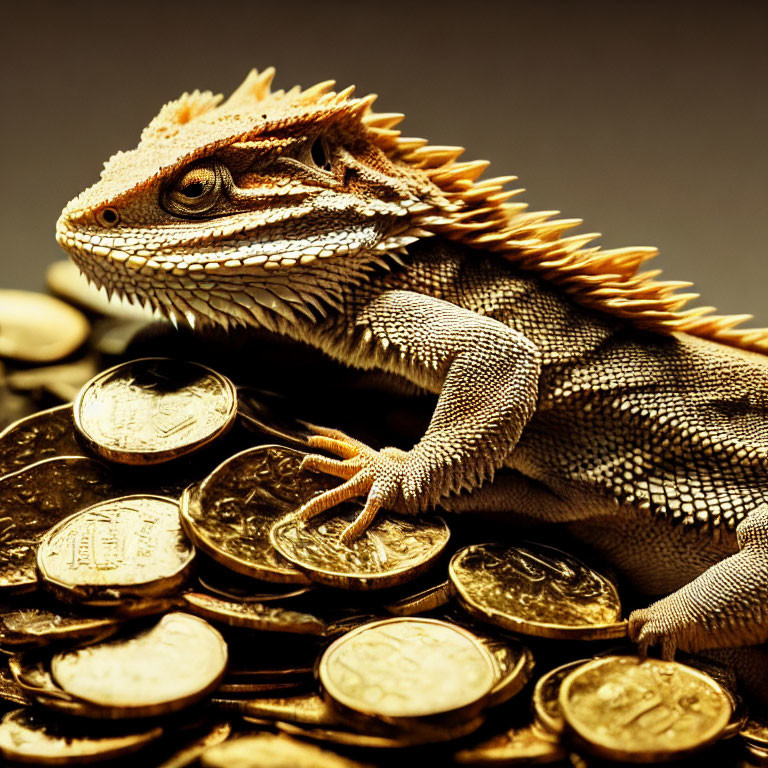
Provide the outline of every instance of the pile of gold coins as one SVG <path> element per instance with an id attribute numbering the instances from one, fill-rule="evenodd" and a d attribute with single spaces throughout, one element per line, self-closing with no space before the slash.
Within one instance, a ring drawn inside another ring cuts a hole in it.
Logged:
<path id="1" fill-rule="evenodd" d="M 338 481 L 299 467 L 308 447 L 300 424 L 287 428 L 229 378 L 196 361 L 154 356 L 116 362 L 129 347 L 121 341 L 152 320 L 111 316 L 111 342 L 93 338 L 92 323 L 112 310 L 90 298 L 86 316 L 73 306 L 88 296 L 58 264 L 53 286 L 70 301 L 0 290 L 0 354 L 6 361 L 0 388 L 0 404 L 23 411 L 0 435 L 0 647 L 7 659 L 0 666 L 0 755 L 12 763 L 72 765 L 109 761 L 116 765 L 236 767 L 255 766 L 348 767 L 429 761 L 430 765 L 499 766 L 549 763 L 576 767 L 666 761 L 689 765 L 768 765 L 768 726 L 709 663 L 689 657 L 685 663 L 638 658 L 627 638 L 626 613 L 613 572 L 552 545 L 523 540 L 513 528 L 485 527 L 474 518 L 431 515 L 405 518 L 383 512 L 363 536 L 346 546 L 339 534 L 360 511 L 361 503 L 348 502 L 307 524 L 296 515 L 299 506 Z M 8 319 L 26 304 L 39 310 L 14 326 Z M 72 401 L 22 414 L 55 397 Z"/>

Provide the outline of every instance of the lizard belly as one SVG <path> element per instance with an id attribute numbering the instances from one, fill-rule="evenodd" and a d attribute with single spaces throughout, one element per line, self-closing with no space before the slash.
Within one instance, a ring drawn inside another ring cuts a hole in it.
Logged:
<path id="1" fill-rule="evenodd" d="M 569 525 L 569 531 L 574 537 L 596 549 L 629 580 L 636 589 L 650 595 L 660 595 L 672 592 L 691 581 L 712 565 L 737 551 L 735 536 L 728 536 L 716 543 L 704 534 L 674 526 L 663 520 L 625 509 L 621 515 L 582 521 Z"/>

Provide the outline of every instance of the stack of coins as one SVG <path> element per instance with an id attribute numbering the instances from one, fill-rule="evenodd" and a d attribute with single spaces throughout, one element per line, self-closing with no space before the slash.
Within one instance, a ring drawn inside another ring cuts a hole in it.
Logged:
<path id="1" fill-rule="evenodd" d="M 69 404 L 51 404 L 9 425 L 0 435 L 0 648 L 8 657 L 0 667 L 0 753 L 9 762 L 67 765 L 113 761 L 151 766 L 372 766 L 425 758 L 435 765 L 517 765 L 546 763 L 579 766 L 683 760 L 716 765 L 768 764 L 768 722 L 691 659 L 690 664 L 639 658 L 627 638 L 623 591 L 610 570 L 576 555 L 572 545 L 520 541 L 514 530 L 436 514 L 405 518 L 383 511 L 364 535 L 347 546 L 339 534 L 360 511 L 362 502 L 348 502 L 307 524 L 297 516 L 297 508 L 338 481 L 300 467 L 306 449 L 306 429 L 284 411 L 272 421 L 269 400 L 252 394 L 259 381 L 230 379 L 198 360 L 143 357 L 105 367 L 88 339 L 88 325 L 73 324 L 67 344 L 53 350 L 33 330 L 3 329 L 0 291 L 0 352 L 22 371 L 18 350 L 37 344 L 48 367 L 84 344 L 92 373 Z"/>

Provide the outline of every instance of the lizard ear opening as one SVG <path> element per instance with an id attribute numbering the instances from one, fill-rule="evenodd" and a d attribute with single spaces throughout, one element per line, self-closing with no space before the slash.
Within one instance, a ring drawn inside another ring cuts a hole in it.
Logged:
<path id="1" fill-rule="evenodd" d="M 100 225 L 106 228 L 114 227 L 119 221 L 119 215 L 116 209 L 110 207 L 106 207 L 99 210 L 96 214 L 96 219 Z"/>
<path id="2" fill-rule="evenodd" d="M 318 136 L 313 142 L 310 149 L 310 157 L 315 166 L 319 169 L 329 172 L 331 171 L 330 153 L 324 136 Z"/>

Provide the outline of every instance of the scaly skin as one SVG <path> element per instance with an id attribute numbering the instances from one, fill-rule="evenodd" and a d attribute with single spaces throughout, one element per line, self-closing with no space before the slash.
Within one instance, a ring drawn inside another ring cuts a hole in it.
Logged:
<path id="1" fill-rule="evenodd" d="M 486 164 L 457 164 L 455 148 L 426 147 L 391 130 L 399 116 L 370 113 L 370 100 L 332 93 L 327 83 L 305 91 L 269 92 L 270 72 L 251 75 L 226 104 L 198 91 L 166 106 L 145 131 L 138 149 L 113 157 L 98 183 L 67 205 L 57 225 L 57 239 L 92 281 L 192 324 L 254 325 L 310 343 L 350 365 L 398 375 L 440 396 L 425 436 L 408 452 L 389 447 L 378 451 L 334 430 L 319 430 L 313 443 L 338 455 L 338 460 L 311 454 L 304 464 L 340 477 L 344 483 L 304 505 L 307 519 L 350 497 L 366 496 L 365 509 L 344 537 L 359 535 L 382 506 L 413 514 L 434 506 L 566 524 L 575 535 L 602 550 L 642 591 L 668 596 L 629 617 L 631 634 L 643 647 L 660 642 L 664 651 L 757 644 L 768 638 L 768 549 L 768 358 L 717 341 L 763 350 L 764 333 L 731 331 L 737 319 L 701 318 L 708 310 L 680 315 L 676 286 L 637 272 L 649 249 L 601 252 L 583 247 L 590 237 L 564 238 L 568 223 L 506 203 L 501 180 L 473 183 Z"/>

